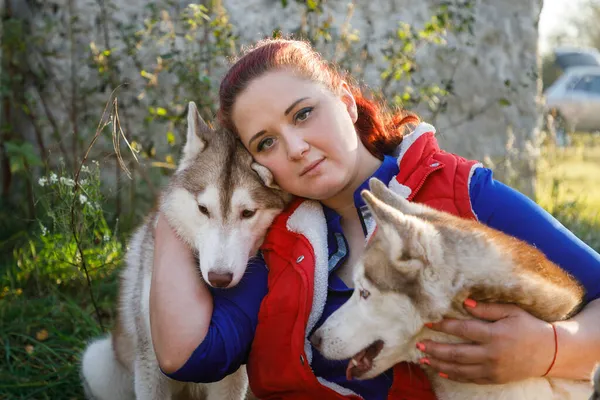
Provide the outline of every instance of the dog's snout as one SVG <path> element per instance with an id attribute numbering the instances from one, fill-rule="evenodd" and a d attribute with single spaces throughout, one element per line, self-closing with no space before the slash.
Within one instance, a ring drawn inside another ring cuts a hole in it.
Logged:
<path id="1" fill-rule="evenodd" d="M 208 272 L 208 280 L 211 286 L 219 288 L 224 288 L 228 286 L 231 282 L 233 278 L 233 274 L 228 272 L 229 273 L 220 273 L 210 271 L 212 272 Z"/>
<path id="2" fill-rule="evenodd" d="M 322 337 L 319 333 L 318 331 L 311 335 L 310 341 L 312 344 L 316 349 L 320 349 L 320 347 L 322 343 Z"/>

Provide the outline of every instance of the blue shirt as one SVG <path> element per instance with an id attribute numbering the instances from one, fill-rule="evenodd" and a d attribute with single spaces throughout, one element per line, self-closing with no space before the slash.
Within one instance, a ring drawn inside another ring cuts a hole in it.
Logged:
<path id="1" fill-rule="evenodd" d="M 534 245 L 550 259 L 577 278 L 586 290 L 586 302 L 600 297 L 600 255 L 575 236 L 548 213 L 527 197 L 494 179 L 490 169 L 480 168 L 475 171 L 470 183 L 470 196 L 472 207 L 480 222 Z M 257 324 L 260 303 L 267 292 L 267 270 L 262 259 L 251 261 L 246 274 L 234 289 L 212 289 L 214 300 L 214 310 L 207 336 L 183 367 L 168 376 L 179 381 L 210 382 L 216 381 L 233 372 L 246 361 Z M 324 207 L 328 231 L 329 266 L 330 273 L 327 299 L 322 317 L 316 325 L 315 330 L 350 297 L 353 289 L 347 287 L 333 272 L 348 256 L 347 244 L 341 229 L 340 215 Z M 387 393 L 392 383 L 391 370 L 373 379 L 364 381 L 346 381 L 345 372 L 348 361 L 334 361 L 325 359 L 319 352 L 313 349 L 313 371 L 318 376 L 352 390 L 367 399 L 387 399 Z M 387 183 L 399 172 L 395 158 L 386 156 L 382 164 L 373 176 Z M 368 187 L 368 179 L 355 191 L 354 200 L 362 222 L 368 212 L 360 195 L 361 190 Z"/>

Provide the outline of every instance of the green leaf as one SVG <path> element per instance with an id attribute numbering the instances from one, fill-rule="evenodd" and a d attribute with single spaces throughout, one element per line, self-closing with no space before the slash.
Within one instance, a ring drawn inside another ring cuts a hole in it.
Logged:
<path id="1" fill-rule="evenodd" d="M 502 98 L 498 100 L 498 104 L 499 104 L 504 107 L 512 105 L 511 104 L 511 103 L 508 99 L 504 98 Z"/>
<path id="2" fill-rule="evenodd" d="M 168 131 L 166 137 L 167 137 L 167 141 L 170 146 L 174 145 L 175 141 L 175 136 L 173 132 L 172 131 Z"/>
<path id="3" fill-rule="evenodd" d="M 18 143 L 8 141 L 4 144 L 8 156 L 11 161 L 15 161 L 17 160 L 26 162 L 30 166 L 38 166 L 43 164 L 40 158 L 37 154 L 32 144 L 28 142 Z"/>

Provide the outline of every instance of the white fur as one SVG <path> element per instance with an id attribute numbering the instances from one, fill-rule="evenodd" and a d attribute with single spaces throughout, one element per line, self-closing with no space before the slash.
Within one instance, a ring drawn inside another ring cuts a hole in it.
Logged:
<path id="1" fill-rule="evenodd" d="M 355 289 L 351 298 L 327 319 L 316 333 L 321 336 L 322 342 L 320 350 L 326 358 L 338 360 L 349 359 L 377 340 L 383 340 L 385 344 L 384 350 L 374 360 L 372 369 L 362 378 L 367 379 L 377 376 L 395 364 L 398 354 L 409 350 L 401 344 L 403 339 L 421 327 L 423 322 L 416 310 L 404 295 L 393 293 L 382 294 L 378 289 L 365 280 L 362 274 L 362 266 L 358 265 L 354 281 Z M 361 298 L 359 292 L 365 288 L 370 294 L 367 299 Z M 401 319 L 404 323 L 389 323 Z M 397 349 L 393 352 L 387 352 L 391 349 Z"/>
<path id="2" fill-rule="evenodd" d="M 259 175 L 266 187 L 273 188 L 271 189 L 281 190 L 281 188 L 274 182 L 274 178 L 270 170 L 260 164 L 256 162 L 252 162 L 251 168 Z"/>
<path id="3" fill-rule="evenodd" d="M 209 186 L 204 192 L 198 195 L 197 203 L 206 206 L 210 213 L 210 217 L 200 214 L 197 223 L 189 224 L 193 230 L 191 234 L 195 239 L 194 245 L 198 249 L 201 273 L 205 280 L 210 283 L 207 278 L 210 272 L 223 273 L 232 273 L 233 277 L 229 286 L 234 287 L 242 277 L 245 271 L 248 259 L 256 254 L 268 227 L 278 211 L 260 209 L 246 188 L 235 188 L 231 196 L 231 205 L 229 214 L 225 216 L 221 215 L 221 205 L 222 201 L 219 197 L 219 190 L 213 186 Z M 243 218 L 241 213 L 245 210 L 258 210 L 252 218 Z"/>
<path id="4" fill-rule="evenodd" d="M 96 400 L 130 400 L 134 399 L 133 377 L 129 371 L 121 366 L 115 359 L 110 337 L 106 337 L 93 341 L 88 347 L 82 358 L 81 374 L 84 379 L 84 386 L 87 396 L 92 396 Z"/>
<path id="5" fill-rule="evenodd" d="M 204 191 L 197 195 L 197 204 L 205 206 L 208 210 L 210 214 L 210 218 L 217 220 L 215 221 L 220 221 L 224 218 L 221 214 L 221 200 L 219 194 L 219 189 L 214 185 L 209 185 Z M 209 218 L 207 217 L 202 215 L 203 218 Z"/>

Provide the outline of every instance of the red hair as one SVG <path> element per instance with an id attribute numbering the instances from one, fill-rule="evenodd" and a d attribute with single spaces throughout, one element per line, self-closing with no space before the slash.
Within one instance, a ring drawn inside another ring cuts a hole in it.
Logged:
<path id="1" fill-rule="evenodd" d="M 355 127 L 362 142 L 371 154 L 382 159 L 384 154 L 389 154 L 400 144 L 404 135 L 409 129 L 408 125 L 420 123 L 418 117 L 401 109 L 390 112 L 384 101 L 365 96 L 360 86 L 353 81 L 348 74 L 340 72 L 338 68 L 324 60 L 311 46 L 308 42 L 288 39 L 264 39 L 245 51 L 229 70 L 221 82 L 219 95 L 220 99 L 220 106 L 218 117 L 221 124 L 232 131 L 237 132 L 232 120 L 232 109 L 237 97 L 248 85 L 251 81 L 267 72 L 278 69 L 290 69 L 303 78 L 323 84 L 336 93 L 342 81 L 346 81 L 356 102 L 358 115 Z"/>

